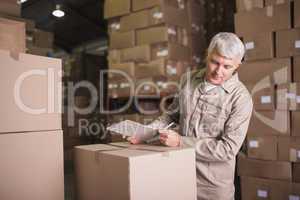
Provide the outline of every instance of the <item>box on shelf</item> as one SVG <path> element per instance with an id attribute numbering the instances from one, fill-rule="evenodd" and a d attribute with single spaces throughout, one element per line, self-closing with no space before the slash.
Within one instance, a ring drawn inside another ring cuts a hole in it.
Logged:
<path id="1" fill-rule="evenodd" d="M 291 118 L 291 135 L 294 136 L 300 136 L 300 122 L 299 124 L 300 118 L 300 112 L 298 111 L 292 111 Z"/>
<path id="2" fill-rule="evenodd" d="M 289 136 L 290 134 L 290 112 L 288 111 L 282 111 L 278 110 L 272 111 L 257 111 L 253 110 L 252 116 L 248 130 L 248 135 L 270 135 Z"/>
<path id="3" fill-rule="evenodd" d="M 33 32 L 35 29 L 35 22 L 33 20 L 17 17 L 11 16 L 3 14 L 0 11 L 0 17 L 3 18 L 4 18 L 16 21 L 23 22 L 25 23 L 26 31 L 28 33 Z"/>
<path id="4" fill-rule="evenodd" d="M 122 16 L 120 20 L 120 31 L 125 32 L 130 31 L 141 28 L 144 28 L 150 25 L 150 14 L 148 10 L 142 10 L 142 11 L 131 13 L 128 15 Z"/>
<path id="5" fill-rule="evenodd" d="M 204 1 L 190 0 L 188 1 L 187 2 L 187 10 L 189 22 L 190 26 L 195 28 L 199 27 L 198 28 L 205 23 L 205 6 L 203 2 Z"/>
<path id="6" fill-rule="evenodd" d="M 128 97 L 133 96 L 135 91 L 135 85 L 133 80 L 121 79 L 110 79 L 108 85 L 108 96 L 111 98 Z"/>
<path id="7" fill-rule="evenodd" d="M 158 59 L 163 58 L 176 61 L 182 61 L 189 62 L 191 57 L 190 53 L 190 49 L 181 45 L 170 43 L 158 43 L 151 46 L 151 58 L 154 60 Z"/>
<path id="8" fill-rule="evenodd" d="M 112 64 L 109 66 L 109 70 L 115 70 L 113 71 L 109 71 L 108 76 L 110 82 L 113 79 L 126 79 L 126 76 L 129 76 L 129 78 L 134 78 L 135 76 L 135 70 L 136 66 L 135 63 L 131 62 L 127 62 L 129 63 L 122 63 Z"/>
<path id="9" fill-rule="evenodd" d="M 120 16 L 125 15 L 130 13 L 131 9 L 131 0 L 105 0 L 104 5 L 104 18 L 106 19 Z"/>
<path id="10" fill-rule="evenodd" d="M 270 32 L 283 29 L 288 29 L 292 27 L 291 21 L 291 14 L 290 3 L 276 5 L 263 8 L 259 8 L 246 12 L 240 12 L 235 14 L 235 32 L 240 36 L 255 35 L 259 29 L 259 32 Z"/>
<path id="11" fill-rule="evenodd" d="M 283 30 L 277 31 L 276 36 L 276 57 L 284 57 L 295 56 L 300 55 L 300 28 L 296 29 Z"/>
<path id="12" fill-rule="evenodd" d="M 293 1 L 294 0 L 265 0 L 265 4 L 266 6 L 277 5 L 282 4 Z"/>
<path id="13" fill-rule="evenodd" d="M 275 54 L 275 46 L 274 42 L 275 36 L 273 32 L 269 32 L 267 33 L 259 33 L 255 35 L 249 36 L 245 36 L 244 35 L 243 40 L 245 44 L 246 51 L 245 56 L 245 60 L 248 61 L 252 60 L 269 59 L 274 58 Z"/>
<path id="14" fill-rule="evenodd" d="M 277 160 L 277 148 L 278 140 L 277 136 L 248 136 L 247 139 L 247 156 L 250 158 L 265 160 Z"/>
<path id="15" fill-rule="evenodd" d="M 21 17 L 21 4 L 18 4 L 17 1 L 5 0 L 1 0 L 0 5 L 0 13 L 3 14 L 16 17 Z"/>
<path id="16" fill-rule="evenodd" d="M 34 46 L 42 48 L 52 48 L 53 46 L 54 41 L 54 37 L 53 33 L 44 31 L 37 29 L 36 28 L 32 34 L 33 41 L 32 41 Z"/>
<path id="17" fill-rule="evenodd" d="M 259 178 L 275 179 L 287 181 L 291 181 L 292 179 L 292 165 L 290 162 L 276 161 L 267 161 L 252 159 L 246 158 L 245 154 L 239 154 L 238 159 L 238 175 L 241 176 L 247 176 Z"/>
<path id="18" fill-rule="evenodd" d="M 295 163 L 293 166 L 293 181 L 297 183 L 300 183 L 300 164 L 299 163 Z"/>
<path id="19" fill-rule="evenodd" d="M 135 31 L 130 31 L 126 32 L 121 32 L 123 33 L 115 32 L 110 34 L 110 37 L 109 42 L 110 40 L 109 46 L 110 50 L 116 49 L 120 49 L 133 47 L 136 45 L 135 41 L 136 37 L 135 35 Z"/>
<path id="20" fill-rule="evenodd" d="M 300 82 L 300 56 L 296 56 L 294 57 L 293 66 L 293 81 L 296 82 Z"/>
<path id="21" fill-rule="evenodd" d="M 181 1 L 167 0 L 142 0 L 144 1 L 138 0 L 132 0 L 132 10 L 135 11 L 151 8 L 157 6 L 171 6 L 180 9 L 184 9 L 185 7 L 185 1 Z"/>
<path id="22" fill-rule="evenodd" d="M 264 0 L 236 0 L 236 6 L 237 12 L 241 12 L 250 11 L 255 8 L 263 8 L 264 6 Z"/>
<path id="23" fill-rule="evenodd" d="M 300 8 L 300 4 L 299 0 L 295 0 L 297 1 L 294 1 L 294 27 L 296 28 L 300 28 L 300 14 L 299 12 Z"/>
<path id="24" fill-rule="evenodd" d="M 123 62 L 147 62 L 151 61 L 151 49 L 150 45 L 140 45 L 142 46 L 137 46 L 130 48 L 128 48 L 120 50 L 120 61 Z"/>
<path id="25" fill-rule="evenodd" d="M 279 137 L 278 142 L 278 159 L 281 161 L 300 162 L 300 138 L 296 137 Z"/>
<path id="26" fill-rule="evenodd" d="M 116 18 L 112 18 L 107 20 L 108 22 L 108 34 L 110 34 L 116 32 L 120 32 L 121 28 L 121 26 L 120 21 L 121 17 L 114 17 Z"/>
<path id="27" fill-rule="evenodd" d="M 291 83 L 289 84 L 283 84 L 278 86 L 277 89 L 276 93 L 277 99 L 277 109 L 282 110 L 299 110 L 300 108 L 300 83 Z"/>
<path id="28" fill-rule="evenodd" d="M 241 81 L 245 83 L 256 84 L 269 84 L 269 82 L 264 80 L 270 80 L 271 84 L 279 84 L 288 83 L 292 81 L 292 70 L 291 59 L 289 58 L 286 58 L 282 59 L 278 59 L 262 60 L 258 61 L 244 62 L 238 70 L 239 77 Z M 300 64 L 299 67 L 300 69 Z"/>

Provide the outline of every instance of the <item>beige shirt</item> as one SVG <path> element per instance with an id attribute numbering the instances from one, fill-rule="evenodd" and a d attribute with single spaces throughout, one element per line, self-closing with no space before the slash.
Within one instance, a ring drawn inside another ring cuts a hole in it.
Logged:
<path id="1" fill-rule="evenodd" d="M 196 72 L 189 72 L 182 78 L 181 82 L 180 91 L 168 109 L 170 111 L 162 115 L 158 120 L 155 121 L 150 125 L 156 128 L 162 128 L 173 121 L 178 122 L 181 139 L 181 145 L 186 146 L 194 147 L 196 152 L 198 200 L 234 200 L 234 186 L 235 158 L 241 147 L 246 136 L 247 131 L 252 111 L 253 105 L 251 97 L 245 86 L 239 81 L 237 72 L 221 86 L 212 87 L 204 82 L 205 70 L 201 70 Z"/>

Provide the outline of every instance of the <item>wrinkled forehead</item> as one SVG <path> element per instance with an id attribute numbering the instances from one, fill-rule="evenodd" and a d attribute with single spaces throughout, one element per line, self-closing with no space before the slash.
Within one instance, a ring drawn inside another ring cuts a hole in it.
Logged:
<path id="1" fill-rule="evenodd" d="M 210 58 L 211 59 L 212 59 L 223 65 L 231 65 L 235 66 L 240 64 L 240 61 L 237 59 L 233 58 L 229 58 L 221 55 L 217 53 L 213 53 L 209 56 Z"/>

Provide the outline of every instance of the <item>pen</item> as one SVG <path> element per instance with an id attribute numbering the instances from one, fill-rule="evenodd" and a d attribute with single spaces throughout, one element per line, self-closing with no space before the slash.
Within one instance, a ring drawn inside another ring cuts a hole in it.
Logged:
<path id="1" fill-rule="evenodd" d="M 152 138 L 149 139 L 144 142 L 148 144 L 156 141 L 159 140 L 159 136 L 160 137 L 158 133 L 157 135 Z M 164 128 L 162 129 L 166 129 L 165 130 L 171 127 L 174 123 L 173 121 L 172 123 L 171 123 Z"/>

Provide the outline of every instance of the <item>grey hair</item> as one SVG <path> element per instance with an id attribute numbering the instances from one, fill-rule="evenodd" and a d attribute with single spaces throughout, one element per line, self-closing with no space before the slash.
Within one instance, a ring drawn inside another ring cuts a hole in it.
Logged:
<path id="1" fill-rule="evenodd" d="M 213 37 L 208 48 L 208 56 L 215 52 L 222 56 L 223 56 L 230 59 L 236 59 L 240 61 L 241 61 L 244 56 L 245 52 L 245 47 L 242 41 L 233 33 L 226 32 L 223 32 L 219 33 Z"/>

